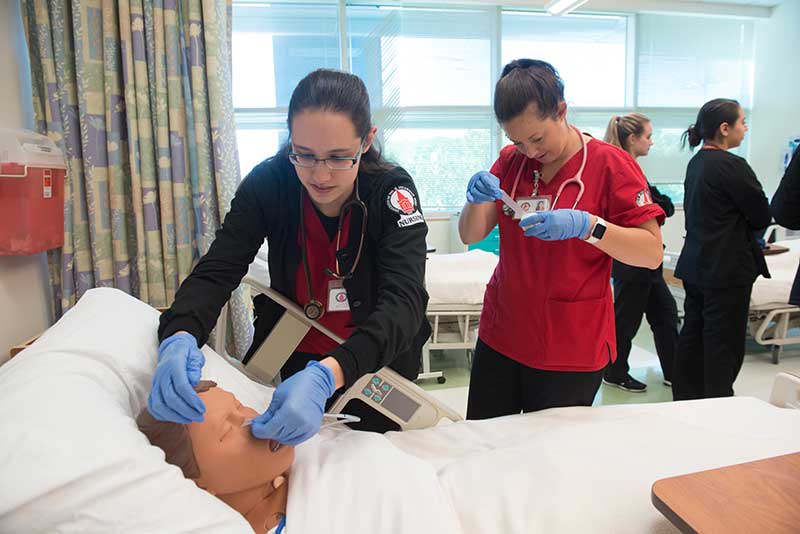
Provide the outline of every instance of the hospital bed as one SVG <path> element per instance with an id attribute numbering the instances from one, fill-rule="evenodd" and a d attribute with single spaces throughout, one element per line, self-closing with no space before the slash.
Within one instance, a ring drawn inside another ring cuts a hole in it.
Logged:
<path id="1" fill-rule="evenodd" d="M 749 331 L 755 341 L 763 346 L 772 346 L 772 362 L 778 364 L 784 346 L 800 343 L 800 333 L 793 333 L 791 329 L 800 326 L 800 307 L 788 304 L 791 289 L 800 261 L 800 239 L 791 239 L 777 242 L 773 244 L 788 248 L 788 252 L 765 256 L 771 276 L 770 280 L 759 276 L 754 284 L 751 299 L 748 318 Z"/>
<path id="2" fill-rule="evenodd" d="M 748 316 L 748 332 L 759 345 L 771 347 L 772 362 L 778 364 L 784 346 L 800 343 L 800 333 L 791 330 L 800 326 L 800 307 L 788 304 L 791 289 L 800 261 L 800 239 L 791 239 L 776 242 L 772 244 L 789 249 L 784 253 L 764 256 L 772 278 L 758 277 L 753 286 Z M 665 269 L 665 275 L 670 286 L 670 290 L 678 302 L 679 313 L 682 313 L 685 295 L 681 282 L 672 276 L 672 271 Z"/>
<path id="3" fill-rule="evenodd" d="M 800 449 L 800 409 L 800 379 L 782 374 L 776 381 L 772 403 L 746 397 L 655 404 L 562 408 L 483 421 L 445 422 L 433 428 L 382 435 L 330 428 L 298 447 L 290 476 L 286 533 L 423 532 L 455 534 L 570 533 L 658 534 L 678 532 L 650 503 L 651 484 L 662 478 L 790 453 Z M 246 521 L 230 508 L 183 477 L 137 429 L 133 418 L 145 405 L 157 356 L 158 311 L 118 290 L 92 289 L 39 339 L 0 368 L 0 458 L 0 532 L 96 532 L 245 533 L 250 529 Z M 235 394 L 242 403 L 263 411 L 273 390 L 250 380 L 206 346 L 204 376 Z"/>
<path id="4" fill-rule="evenodd" d="M 422 351 L 422 370 L 418 379 L 436 378 L 441 384 L 446 381 L 441 371 L 431 371 L 430 350 L 465 349 L 469 355 L 474 348 L 485 288 L 498 262 L 497 255 L 481 250 L 472 250 L 468 252 L 449 254 L 429 254 L 426 266 L 426 288 L 429 294 L 429 302 L 426 312 L 432 327 L 432 334 Z M 266 292 L 269 287 L 269 273 L 267 259 L 268 250 L 265 244 L 259 251 L 241 282 L 257 292 Z M 214 348 L 218 353 L 223 354 L 226 326 L 226 306 L 217 323 L 217 332 L 223 333 L 215 339 Z"/>
<path id="5" fill-rule="evenodd" d="M 426 312 L 432 327 L 431 336 L 423 348 L 422 361 L 423 370 L 419 378 L 437 378 L 441 384 L 445 380 L 440 372 L 431 372 L 430 350 L 465 349 L 469 355 L 474 348 L 486 285 L 493 273 L 498 262 L 496 254 L 476 249 L 467 252 L 448 254 L 429 254 L 426 266 L 426 288 L 429 294 L 429 301 Z"/>

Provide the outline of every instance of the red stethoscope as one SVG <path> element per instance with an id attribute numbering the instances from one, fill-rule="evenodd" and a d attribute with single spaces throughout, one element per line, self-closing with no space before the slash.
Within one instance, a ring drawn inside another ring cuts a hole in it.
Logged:
<path id="1" fill-rule="evenodd" d="M 586 140 L 579 130 L 573 126 L 570 127 L 577 132 L 581 140 L 582 148 L 582 161 L 579 169 L 573 177 L 565 181 L 560 185 L 553 203 L 550 209 L 555 209 L 562 193 L 566 187 L 572 184 L 578 185 L 579 191 L 573 204 L 572 209 L 576 208 L 584 193 L 584 184 L 582 180 L 582 175 L 587 159 L 587 153 L 588 153 Z M 514 199 L 516 190 L 524 168 L 524 161 L 519 167 L 510 196 Z M 534 173 L 534 180 L 532 196 L 537 197 L 538 191 L 540 173 L 537 169 Z M 510 208 L 506 211 L 507 206 L 503 207 L 505 215 L 514 215 Z"/>

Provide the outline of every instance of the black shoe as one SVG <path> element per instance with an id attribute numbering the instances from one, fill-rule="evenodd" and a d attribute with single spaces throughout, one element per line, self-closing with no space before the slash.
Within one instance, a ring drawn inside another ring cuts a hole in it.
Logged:
<path id="1" fill-rule="evenodd" d="M 603 383 L 630 392 L 645 392 L 647 385 L 635 379 L 628 374 L 625 378 L 619 379 L 608 377 L 603 377 Z"/>

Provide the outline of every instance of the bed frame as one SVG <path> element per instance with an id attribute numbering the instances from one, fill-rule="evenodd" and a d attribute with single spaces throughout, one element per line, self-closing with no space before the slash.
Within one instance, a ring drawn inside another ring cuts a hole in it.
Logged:
<path id="1" fill-rule="evenodd" d="M 800 307 L 784 303 L 768 303 L 750 307 L 748 313 L 748 332 L 757 344 L 771 348 L 772 363 L 778 365 L 783 351 L 785 345 L 800 344 L 800 334 L 790 335 L 791 329 L 800 327 Z M 683 318 L 683 308 L 682 303 L 685 299 L 685 293 L 681 281 L 675 278 L 672 270 L 664 268 L 664 277 L 668 284 L 670 291 L 678 302 L 679 318 Z"/>
<path id="2" fill-rule="evenodd" d="M 444 383 L 446 379 L 441 371 L 431 371 L 430 356 L 430 350 L 466 349 L 469 361 L 477 338 L 477 328 L 482 308 L 481 304 L 435 304 L 428 306 L 426 313 L 431 324 L 432 330 L 431 336 L 423 347 L 422 358 L 423 371 L 418 378 L 423 379 L 436 378 L 439 384 Z"/>
<path id="3" fill-rule="evenodd" d="M 784 345 L 800 344 L 800 334 L 790 335 L 790 329 L 800 327 L 800 307 L 787 304 L 771 303 L 758 306 L 754 306 L 749 309 L 748 320 L 749 333 L 758 344 L 771 347 L 772 353 L 772 362 L 778 365 Z"/>

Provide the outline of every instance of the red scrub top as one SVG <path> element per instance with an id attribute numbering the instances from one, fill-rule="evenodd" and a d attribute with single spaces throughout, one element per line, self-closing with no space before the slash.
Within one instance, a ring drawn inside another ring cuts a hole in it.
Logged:
<path id="1" fill-rule="evenodd" d="M 351 311 L 328 311 L 328 283 L 335 278 L 325 273 L 326 267 L 335 272 L 335 255 L 337 244 L 336 236 L 330 239 L 307 195 L 304 199 L 304 220 L 307 241 L 306 248 L 314 298 L 322 304 L 325 311 L 319 322 L 343 339 L 347 339 L 353 330 Z M 301 352 L 324 355 L 332 351 L 338 344 L 312 326 L 295 350 Z M 302 260 L 298 266 L 295 279 L 295 294 L 298 303 L 302 308 L 310 299 Z M 344 247 L 347 242 L 349 231 L 350 210 L 343 219 L 340 247 Z M 301 234 L 298 228 L 298 246 L 303 247 Z"/>
<path id="2" fill-rule="evenodd" d="M 520 363 L 536 369 L 562 371 L 597 371 L 616 358 L 616 343 L 613 302 L 610 283 L 612 258 L 594 246 L 578 238 L 559 241 L 546 241 L 524 235 L 518 221 L 504 214 L 499 200 L 496 205 L 500 236 L 499 262 L 486 288 L 479 328 L 479 337 L 493 349 Z M 646 180 L 640 168 L 630 155 L 619 148 L 593 138 L 586 145 L 588 152 L 582 179 L 586 188 L 576 209 L 587 211 L 619 226 L 636 227 L 653 218 L 662 223 L 665 217 L 663 210 L 651 200 Z M 512 146 L 504 147 L 490 172 L 499 178 L 501 188 L 510 194 L 520 166 L 524 166 L 515 194 L 516 198 L 533 195 L 533 170 L 540 169 L 541 163 L 522 154 Z M 550 195 L 553 202 L 561 183 L 573 177 L 580 167 L 583 154 L 580 150 L 558 172 L 549 183 L 539 182 L 538 196 Z M 572 208 L 578 193 L 578 185 L 570 184 L 564 190 L 555 208 Z"/>

